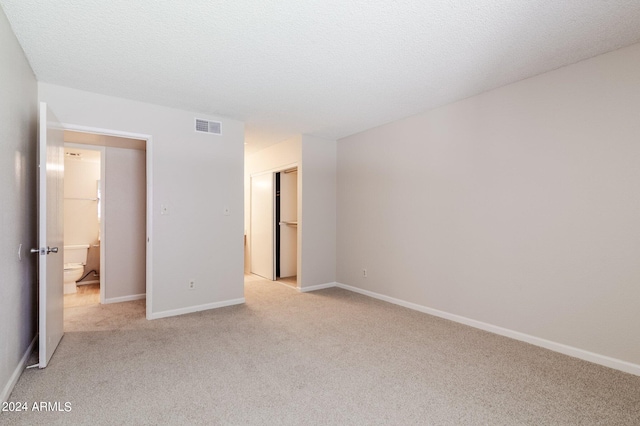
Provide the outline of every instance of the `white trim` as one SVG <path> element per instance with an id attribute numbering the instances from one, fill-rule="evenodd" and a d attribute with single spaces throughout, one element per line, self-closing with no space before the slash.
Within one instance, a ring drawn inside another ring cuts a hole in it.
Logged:
<path id="1" fill-rule="evenodd" d="M 146 299 L 146 316 L 147 320 L 152 319 L 153 284 L 153 263 L 152 265 L 153 253 L 153 154 L 152 156 L 153 149 L 152 136 L 148 134 L 146 141 L 146 230 L 146 293 L 148 297 Z"/>
<path id="2" fill-rule="evenodd" d="M 191 313 L 218 308 L 241 304 L 245 303 L 245 298 L 234 299 L 220 302 L 209 303 L 201 305 L 193 306 L 177 309 L 153 313 L 149 315 L 149 311 L 147 314 L 148 319 L 157 319 Z"/>
<path id="3" fill-rule="evenodd" d="M 85 133 L 89 133 L 110 136 L 122 137 L 132 139 L 136 139 L 148 141 L 150 139 L 150 135 L 137 133 L 100 128 L 65 123 L 61 123 L 64 130 L 68 130 L 80 132 Z"/>
<path id="4" fill-rule="evenodd" d="M 8 401 L 12 391 L 20 377 L 25 368 L 30 355 L 33 352 L 38 335 L 36 334 L 32 341 L 26 350 L 24 354 L 15 369 L 9 380 L 5 386 L 0 397 L 2 403 Z"/>
<path id="5" fill-rule="evenodd" d="M 117 297 L 113 298 L 104 299 L 104 300 L 105 301 L 100 303 L 108 304 L 125 302 L 137 300 L 144 299 L 146 298 L 146 294 L 136 294 L 138 295 L 133 295 Z"/>
<path id="6" fill-rule="evenodd" d="M 100 266 L 99 270 L 100 272 L 99 277 L 100 303 L 104 305 L 106 298 L 107 275 L 106 260 L 106 244 L 109 238 L 105 239 L 106 233 L 106 221 L 107 223 L 105 197 L 106 189 L 108 184 L 106 170 L 107 166 L 106 161 L 106 146 L 101 146 L 100 171 L 100 190 L 101 194 L 100 211 L 100 242 L 99 240 L 100 250 L 99 258 Z"/>
<path id="7" fill-rule="evenodd" d="M 254 177 L 270 173 L 274 174 L 275 173 L 282 172 L 289 169 L 294 168 L 299 168 L 298 162 L 295 162 L 284 165 L 278 166 L 268 169 L 255 172 L 250 174 L 250 177 Z"/>
<path id="8" fill-rule="evenodd" d="M 408 308 L 414 310 L 449 320 L 517 340 L 587 361 L 635 375 L 640 376 L 640 365 L 566 345 L 513 330 L 490 324 L 409 302 L 373 292 L 355 287 L 340 283 L 336 283 L 337 287 L 347 290 Z"/>
<path id="9" fill-rule="evenodd" d="M 321 284 L 312 286 L 300 287 L 295 288 L 300 292 L 304 293 L 306 292 L 310 292 L 334 287 L 339 286 L 339 284 L 335 282 L 331 282 L 329 283 Z"/>

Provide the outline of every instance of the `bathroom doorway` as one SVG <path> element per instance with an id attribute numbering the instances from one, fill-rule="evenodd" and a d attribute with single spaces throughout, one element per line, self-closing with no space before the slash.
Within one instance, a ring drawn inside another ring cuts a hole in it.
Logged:
<path id="1" fill-rule="evenodd" d="M 104 151 L 102 147 L 87 147 L 75 144 L 64 144 L 64 178 L 63 199 L 64 221 L 64 247 L 63 251 L 65 308 L 100 303 L 100 291 L 101 285 L 100 262 L 101 219 L 104 215 L 101 191 L 101 165 Z"/>
<path id="2" fill-rule="evenodd" d="M 145 140 L 66 130 L 64 134 L 65 148 L 65 167 L 72 165 L 65 173 L 65 269 L 70 269 L 70 264 L 84 261 L 83 274 L 75 285 L 75 294 L 69 289 L 73 284 L 66 283 L 65 287 L 71 291 L 65 295 L 65 306 L 83 306 L 100 303 L 107 304 L 145 299 L 147 284 L 146 268 L 147 262 L 147 190 L 146 167 L 147 157 Z M 87 180 L 83 180 L 76 169 L 91 169 Z M 99 174 L 95 173 L 94 167 L 83 163 L 95 162 Z M 80 212 L 74 212 L 73 204 L 83 207 Z M 79 235 L 78 228 L 84 227 L 84 231 Z M 73 192 L 82 187 L 83 192 Z M 79 213 L 85 214 L 81 218 L 77 217 Z M 89 230 L 86 222 L 91 222 Z"/>

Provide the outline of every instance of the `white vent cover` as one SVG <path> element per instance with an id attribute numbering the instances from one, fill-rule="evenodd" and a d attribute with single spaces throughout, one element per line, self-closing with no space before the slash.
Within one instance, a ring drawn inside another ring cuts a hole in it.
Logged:
<path id="1" fill-rule="evenodd" d="M 221 134 L 221 123 L 219 122 L 205 120 L 195 118 L 195 130 L 198 132 L 208 133 L 215 134 Z"/>

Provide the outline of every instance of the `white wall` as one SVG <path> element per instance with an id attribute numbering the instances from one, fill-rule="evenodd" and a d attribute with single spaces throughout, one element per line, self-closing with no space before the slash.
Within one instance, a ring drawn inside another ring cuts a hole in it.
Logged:
<path id="1" fill-rule="evenodd" d="M 36 246 L 36 186 L 37 84 L 34 75 L 17 41 L 3 12 L 0 7 L 0 107 L 0 343 L 0 400 L 6 401 L 26 361 L 25 355 L 36 334 L 37 309 L 36 264 L 37 256 L 29 254 L 29 249 Z M 21 261 L 18 257 L 18 249 L 21 244 Z"/>
<path id="2" fill-rule="evenodd" d="M 145 278 L 146 240 L 146 151 L 132 149 L 105 147 L 105 176 L 103 201 L 105 205 L 105 228 L 104 243 L 101 249 L 104 250 L 105 263 L 102 267 L 105 281 L 105 303 L 146 294 Z"/>
<path id="3" fill-rule="evenodd" d="M 99 223 L 97 209 L 98 205 L 97 201 L 93 201 L 97 196 L 97 182 L 100 178 L 100 161 L 87 161 L 65 157 L 64 192 L 64 245 L 97 244 L 99 232 Z"/>
<path id="4" fill-rule="evenodd" d="M 635 45 L 491 91 L 435 110 L 342 139 L 338 144 L 338 281 L 348 285 L 530 335 L 633 364 L 640 365 L 640 201 L 640 44 Z M 368 278 L 361 277 L 361 268 L 368 268 Z"/>
<path id="5" fill-rule="evenodd" d="M 244 126 L 242 122 L 87 92 L 39 82 L 39 98 L 47 103 L 63 123 L 148 135 L 152 136 L 151 150 L 152 186 L 151 190 L 153 239 L 149 245 L 153 254 L 151 269 L 153 283 L 152 294 L 146 293 L 152 309 L 147 315 L 154 318 L 243 301 L 243 240 L 242 236 L 243 218 L 242 188 Z M 195 117 L 222 121 L 222 135 L 201 134 L 194 131 Z M 168 206 L 169 215 L 160 215 L 161 205 Z M 188 290 L 189 280 L 196 280 L 196 290 Z M 229 207 L 231 214 L 224 217 L 224 207 Z"/>

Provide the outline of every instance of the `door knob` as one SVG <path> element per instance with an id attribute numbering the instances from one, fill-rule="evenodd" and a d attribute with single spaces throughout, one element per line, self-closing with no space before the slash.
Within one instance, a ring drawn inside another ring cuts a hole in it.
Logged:
<path id="1" fill-rule="evenodd" d="M 32 253 L 38 253 L 42 255 L 45 255 L 51 253 L 58 253 L 59 249 L 58 247 L 47 247 L 46 249 L 44 248 L 40 249 L 36 248 L 33 248 L 29 251 Z"/>

